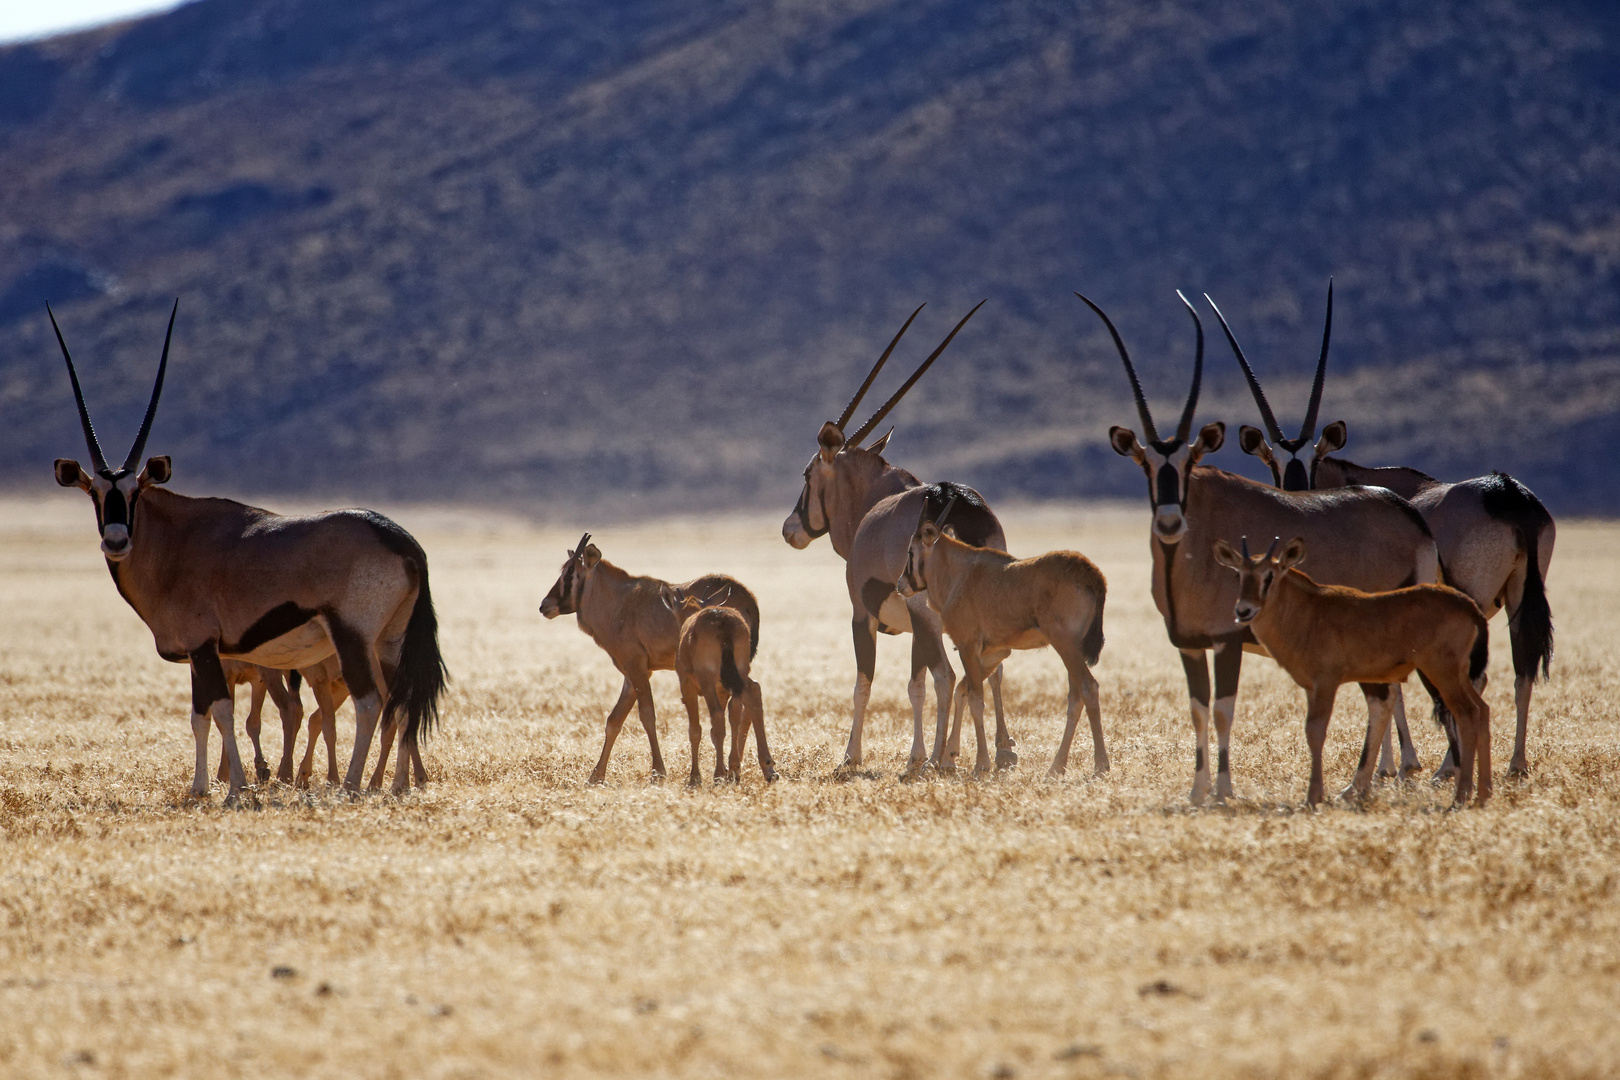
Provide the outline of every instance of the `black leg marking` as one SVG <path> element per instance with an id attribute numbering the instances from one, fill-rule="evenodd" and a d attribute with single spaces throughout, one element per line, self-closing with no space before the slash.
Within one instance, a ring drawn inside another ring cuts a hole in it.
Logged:
<path id="1" fill-rule="evenodd" d="M 211 642 L 189 654 L 192 676 L 192 706 L 194 714 L 207 715 L 213 703 L 232 696 L 223 671 L 216 645 Z"/>
<path id="2" fill-rule="evenodd" d="M 370 645 L 358 633 L 345 625 L 333 613 L 327 612 L 326 617 L 328 626 L 339 659 L 342 676 L 352 699 L 357 702 L 368 695 L 378 693 L 372 669 Z"/>
<path id="3" fill-rule="evenodd" d="M 1205 770 L 1205 761 L 1204 750 L 1200 747 L 1195 748 L 1195 771 L 1201 773 Z"/>
<path id="4" fill-rule="evenodd" d="M 1189 695 L 1200 706 L 1207 708 L 1210 702 L 1210 681 L 1208 667 L 1202 651 L 1189 652 L 1182 651 L 1181 656 L 1188 684 Z"/>
<path id="5" fill-rule="evenodd" d="M 1227 747 L 1219 747 L 1217 752 L 1218 756 L 1218 771 L 1224 773 L 1230 771 L 1229 750 Z"/>
<path id="6" fill-rule="evenodd" d="M 870 622 L 867 618 L 858 616 L 852 623 L 852 630 L 857 667 L 859 673 L 865 675 L 870 681 L 875 671 L 875 640 L 870 627 Z"/>
<path id="7" fill-rule="evenodd" d="M 1241 634 L 1225 639 L 1221 647 L 1216 651 L 1214 666 L 1216 700 L 1236 696 L 1239 684 L 1243 654 Z"/>
<path id="8" fill-rule="evenodd" d="M 937 667 L 945 658 L 941 640 L 935 637 L 924 628 L 915 628 L 912 639 L 911 674 L 914 680 L 921 672 Z"/>
<path id="9" fill-rule="evenodd" d="M 1364 738 L 1364 744 L 1358 767 L 1358 771 L 1366 768 L 1370 756 L 1372 752 L 1371 735 L 1370 726 Z"/>

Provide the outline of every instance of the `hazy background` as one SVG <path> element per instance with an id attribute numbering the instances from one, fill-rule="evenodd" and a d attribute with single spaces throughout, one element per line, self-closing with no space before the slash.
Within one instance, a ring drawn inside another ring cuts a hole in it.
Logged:
<path id="1" fill-rule="evenodd" d="M 1338 287 L 1334 347 L 1323 418 L 1350 420 L 1352 460 L 1414 464 L 1452 479 L 1502 467 L 1524 478 L 1558 512 L 1620 512 L 1620 473 L 1607 460 L 1620 429 L 1620 12 L 1614 3 L 1016 3 L 447 2 L 436 0 L 203 0 L 147 20 L 0 48 L 0 466 L 12 490 L 49 489 L 51 458 L 84 455 L 68 383 L 42 305 L 56 305 L 110 457 L 122 459 L 151 387 L 169 303 L 182 297 L 168 387 L 148 452 L 174 454 L 178 491 L 480 501 L 541 515 L 556 502 L 645 507 L 790 504 L 820 421 L 835 413 L 912 306 L 931 301 L 872 398 L 874 406 L 976 300 L 991 300 L 896 414 L 891 457 L 927 478 L 959 478 L 998 498 L 1140 493 L 1141 476 L 1104 446 L 1109 423 L 1136 423 L 1113 347 L 1072 289 L 1103 303 L 1124 332 L 1166 429 L 1188 384 L 1193 335 L 1172 290 L 1214 295 L 1262 374 L 1285 428 L 1300 421 L 1330 273 Z M 1208 310 L 1210 378 L 1200 419 L 1258 422 Z M 1213 463 L 1247 466 L 1231 443 Z"/>

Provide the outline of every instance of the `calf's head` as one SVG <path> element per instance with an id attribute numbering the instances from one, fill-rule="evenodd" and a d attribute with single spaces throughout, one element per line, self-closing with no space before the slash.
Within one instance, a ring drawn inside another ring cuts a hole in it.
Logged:
<path id="1" fill-rule="evenodd" d="M 1250 557 L 1246 535 L 1242 540 L 1242 551 L 1235 550 L 1226 540 L 1217 540 L 1214 545 L 1214 558 L 1221 565 L 1236 571 L 1240 577 L 1239 598 L 1234 609 L 1235 622 L 1246 626 L 1259 616 L 1278 578 L 1303 560 L 1305 553 L 1304 539 L 1296 537 L 1280 553 L 1276 553 L 1280 538 L 1275 538 L 1264 555 Z"/>
<path id="2" fill-rule="evenodd" d="M 567 552 L 567 559 L 562 567 L 558 578 L 539 606 L 540 613 L 547 619 L 553 619 L 562 615 L 577 613 L 588 577 L 601 562 L 601 553 L 595 545 L 590 543 L 590 534 L 585 532 L 576 548 Z"/>

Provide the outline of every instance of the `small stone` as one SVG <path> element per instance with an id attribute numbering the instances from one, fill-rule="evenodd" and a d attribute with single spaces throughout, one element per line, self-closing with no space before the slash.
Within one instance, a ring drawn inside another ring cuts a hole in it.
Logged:
<path id="1" fill-rule="evenodd" d="M 1100 1046 L 1093 1044 L 1074 1043 L 1054 1053 L 1054 1060 L 1065 1061 L 1090 1056 L 1101 1056 L 1102 1050 Z"/>
<path id="2" fill-rule="evenodd" d="M 271 969 L 270 973 L 272 978 L 282 980 L 296 977 L 297 972 L 293 967 L 286 965 L 277 965 Z"/>
<path id="3" fill-rule="evenodd" d="M 1428 1044 L 1438 1043 L 1440 1037 L 1438 1032 L 1431 1029 L 1425 1029 L 1418 1032 L 1416 1036 L 1416 1040 L 1421 1043 Z"/>
<path id="4" fill-rule="evenodd" d="M 315 990 L 314 995 L 322 997 L 330 996 L 335 992 L 330 983 L 322 981 Z"/>

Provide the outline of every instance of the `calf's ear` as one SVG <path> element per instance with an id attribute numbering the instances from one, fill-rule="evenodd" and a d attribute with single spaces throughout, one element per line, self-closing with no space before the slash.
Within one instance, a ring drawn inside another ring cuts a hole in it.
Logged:
<path id="1" fill-rule="evenodd" d="M 589 544 L 580 557 L 582 565 L 587 571 L 592 569 L 600 562 L 602 557 L 601 553 L 595 544 Z"/>
<path id="2" fill-rule="evenodd" d="M 924 521 L 919 528 L 918 535 L 926 546 L 935 545 L 941 534 L 939 527 L 931 521 Z"/>
<path id="3" fill-rule="evenodd" d="M 55 475 L 57 483 L 64 487 L 78 487 L 87 492 L 90 492 L 90 480 L 77 461 L 70 459 L 55 459 Z"/>
<path id="4" fill-rule="evenodd" d="M 1305 541 L 1300 537 L 1296 537 L 1288 543 L 1278 558 L 1279 568 L 1286 571 L 1302 562 L 1305 557 Z"/>
<path id="5" fill-rule="evenodd" d="M 1244 566 L 1244 561 L 1239 553 L 1225 540 L 1217 539 L 1213 546 L 1215 561 L 1221 565 L 1236 570 L 1241 570 Z"/>

